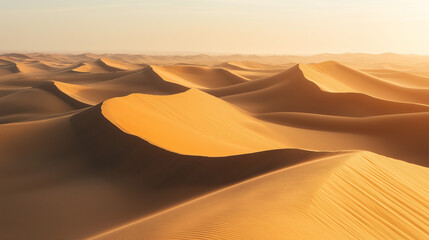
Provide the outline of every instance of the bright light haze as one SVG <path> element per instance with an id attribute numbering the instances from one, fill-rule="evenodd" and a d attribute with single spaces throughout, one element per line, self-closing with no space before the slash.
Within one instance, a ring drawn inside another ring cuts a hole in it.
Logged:
<path id="1" fill-rule="evenodd" d="M 120 0 L 0 0 L 0 51 L 78 53 L 84 52 L 109 53 L 234 53 L 257 54 L 304 54 L 357 52 L 378 53 L 385 52 L 429 54 L 429 0 L 309 0 L 305 1 L 271 0 Z"/>

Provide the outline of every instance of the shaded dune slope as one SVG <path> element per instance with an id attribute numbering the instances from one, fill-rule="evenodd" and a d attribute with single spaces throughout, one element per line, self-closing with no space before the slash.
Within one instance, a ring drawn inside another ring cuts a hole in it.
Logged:
<path id="1" fill-rule="evenodd" d="M 299 145 L 302 148 L 323 150 L 356 149 L 372 151 L 381 154 L 424 166 L 429 167 L 429 162 L 426 160 L 429 153 L 428 145 L 425 139 L 429 139 L 429 127 L 427 123 L 429 120 L 429 113 L 416 113 L 378 116 L 361 118 L 352 118 L 300 113 L 270 113 L 257 115 L 258 118 L 278 124 L 276 128 L 278 132 L 286 136 L 289 134 L 297 134 L 297 129 L 302 129 L 301 135 L 305 137 L 305 132 L 313 136 L 311 140 L 302 141 Z M 330 140 L 326 144 L 323 139 Z M 295 143 L 299 143 L 298 138 Z"/>
<path id="2" fill-rule="evenodd" d="M 0 75 L 15 73 L 19 73 L 21 71 L 18 68 L 17 64 L 15 62 L 0 58 Z"/>

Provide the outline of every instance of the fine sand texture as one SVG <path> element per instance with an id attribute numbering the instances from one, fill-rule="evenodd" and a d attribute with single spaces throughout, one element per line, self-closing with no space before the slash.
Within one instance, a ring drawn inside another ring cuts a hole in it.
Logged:
<path id="1" fill-rule="evenodd" d="M 36 240 L 113 239 L 139 240 L 200 239 L 295 239 L 429 239 L 429 57 L 388 53 L 376 55 L 364 54 L 322 54 L 311 56 L 200 55 L 186 56 L 159 56 L 116 54 L 78 54 L 9 53 L 0 55 L 0 239 Z"/>

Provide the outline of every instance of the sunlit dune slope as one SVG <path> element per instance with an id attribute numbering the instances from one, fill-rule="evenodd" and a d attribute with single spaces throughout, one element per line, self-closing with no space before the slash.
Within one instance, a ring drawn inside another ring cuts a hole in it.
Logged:
<path id="1" fill-rule="evenodd" d="M 366 152 L 357 153 L 327 158 L 273 172 L 225 189 L 157 214 L 106 232 L 92 239 L 139 239 L 143 236 L 149 239 L 297 239 L 425 239 L 429 233 L 429 222 L 425 213 L 429 211 L 428 169 Z"/>
<path id="2" fill-rule="evenodd" d="M 136 94 L 121 98 L 112 99 L 105 102 L 102 107 L 103 113 L 108 119 L 125 132 L 138 136 L 162 148 L 182 154 L 209 156 L 223 156 L 281 148 L 283 145 L 268 137 L 271 133 L 269 128 L 265 127 L 260 121 L 250 117 L 233 106 L 221 100 L 195 89 L 191 89 L 183 93 L 167 96 L 140 95 Z"/>

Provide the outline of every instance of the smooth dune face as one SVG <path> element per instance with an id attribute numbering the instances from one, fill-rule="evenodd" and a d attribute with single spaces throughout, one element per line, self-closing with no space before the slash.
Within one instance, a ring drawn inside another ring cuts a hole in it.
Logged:
<path id="1" fill-rule="evenodd" d="M 157 56 L 114 54 L 91 54 L 67 55 L 39 54 L 0 54 L 0 239 L 425 239 L 429 238 L 429 171 L 429 84 L 428 57 L 391 54 L 323 54 L 312 56 L 249 56 L 243 55 L 221 56 Z"/>

